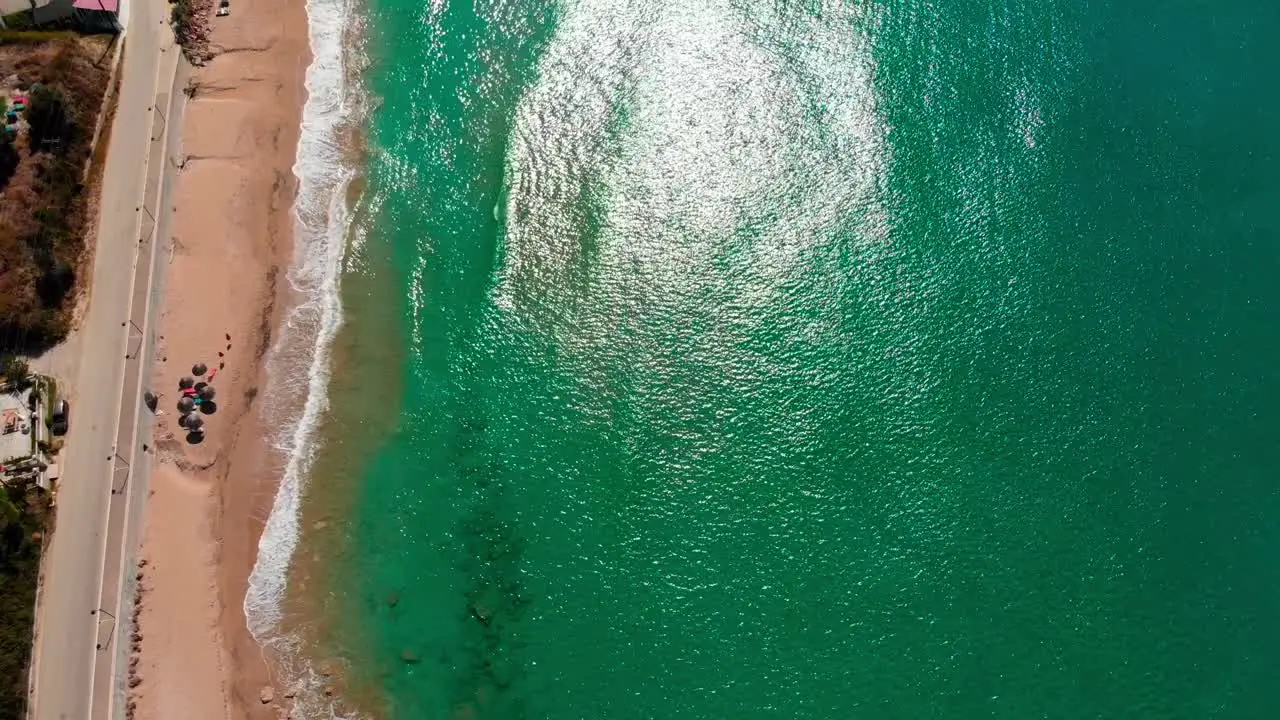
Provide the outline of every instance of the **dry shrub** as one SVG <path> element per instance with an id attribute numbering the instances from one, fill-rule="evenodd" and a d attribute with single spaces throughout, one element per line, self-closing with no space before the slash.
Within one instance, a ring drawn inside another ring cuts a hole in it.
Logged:
<path id="1" fill-rule="evenodd" d="M 11 350 L 35 350 L 60 341 L 67 331 L 77 275 L 84 256 L 88 199 L 81 181 L 85 165 L 91 154 L 89 143 L 106 88 L 108 67 L 97 64 L 100 50 L 91 39 L 60 35 L 39 42 L 0 46 L 0 77 L 17 76 L 19 86 L 30 95 L 27 118 L 33 125 L 27 141 L 13 144 L 17 157 L 6 177 L 0 174 L 0 344 Z"/>

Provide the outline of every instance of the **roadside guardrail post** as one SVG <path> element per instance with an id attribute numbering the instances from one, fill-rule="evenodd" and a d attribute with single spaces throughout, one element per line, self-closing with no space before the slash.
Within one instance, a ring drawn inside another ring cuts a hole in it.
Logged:
<path id="1" fill-rule="evenodd" d="M 134 321 L 129 320 L 129 331 L 125 358 L 130 359 L 134 358 L 140 354 L 144 337 L 144 331 Z"/>
<path id="2" fill-rule="evenodd" d="M 113 459 L 113 467 L 111 495 L 122 493 L 128 481 L 131 468 L 129 463 L 117 453 Z"/>
<path id="3" fill-rule="evenodd" d="M 115 632 L 116 623 L 117 623 L 115 616 L 103 609 L 99 608 L 94 612 L 98 616 L 96 650 L 103 651 L 110 649 Z"/>

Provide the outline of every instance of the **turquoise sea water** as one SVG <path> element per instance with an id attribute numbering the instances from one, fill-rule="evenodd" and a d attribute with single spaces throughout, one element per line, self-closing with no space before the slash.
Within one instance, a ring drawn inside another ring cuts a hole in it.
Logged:
<path id="1" fill-rule="evenodd" d="M 1280 66 L 1280 7 L 1273 3 L 879 2 L 584 0 L 563 3 L 370 0 L 368 39 L 373 66 L 366 252 L 385 259 L 386 302 L 348 304 L 348 327 L 394 331 L 404 359 L 372 371 L 400 378 L 393 433 L 358 458 L 347 545 L 334 579 L 353 668 L 376 686 L 393 718 L 1280 718 L 1280 521 L 1276 408 L 1280 406 L 1280 164 L 1280 104 L 1270 72 Z"/>

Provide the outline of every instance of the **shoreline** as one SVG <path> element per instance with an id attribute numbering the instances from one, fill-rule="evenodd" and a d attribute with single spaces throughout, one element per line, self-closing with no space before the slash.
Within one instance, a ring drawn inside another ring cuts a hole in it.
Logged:
<path id="1" fill-rule="evenodd" d="M 155 457 L 137 578 L 139 603 L 128 694 L 131 718 L 276 718 L 283 692 L 267 693 L 276 672 L 248 630 L 242 604 L 281 464 L 271 441 L 272 429 L 262 410 L 262 390 L 268 386 L 266 359 L 286 311 L 296 300 L 285 277 L 294 261 L 294 210 L 299 180 L 294 174 L 306 95 L 304 79 L 311 57 L 305 0 L 286 0 L 279 4 L 241 6 L 229 17 L 211 18 L 213 59 L 193 73 L 182 134 L 181 170 L 172 202 L 173 247 L 163 294 L 152 383 L 161 398 L 154 439 Z M 197 361 L 217 369 L 217 411 L 207 416 L 204 442 L 191 444 L 176 422 L 177 381 Z"/>

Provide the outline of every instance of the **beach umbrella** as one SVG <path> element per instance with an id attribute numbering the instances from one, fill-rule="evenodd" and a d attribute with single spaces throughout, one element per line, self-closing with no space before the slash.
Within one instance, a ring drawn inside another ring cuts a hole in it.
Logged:
<path id="1" fill-rule="evenodd" d="M 177 409 L 184 414 L 192 412 L 195 407 L 195 400 L 189 396 L 184 396 L 177 402 Z"/>
<path id="2" fill-rule="evenodd" d="M 203 418 L 199 415 L 194 414 L 186 416 L 188 417 L 186 424 L 187 429 L 194 432 L 198 432 L 202 429 L 204 422 Z"/>
<path id="3" fill-rule="evenodd" d="M 179 416 L 178 420 L 178 424 L 183 427 L 186 427 L 188 422 L 191 415 L 187 413 L 184 413 Z"/>
<path id="4" fill-rule="evenodd" d="M 207 385 L 200 389 L 198 394 L 201 399 L 206 401 L 210 401 L 214 399 L 216 393 L 215 388 L 211 385 Z"/>
<path id="5" fill-rule="evenodd" d="M 206 374 L 208 369 L 204 363 L 196 363 L 192 368 L 192 374 L 196 376 L 202 376 Z"/>
<path id="6" fill-rule="evenodd" d="M 188 376 L 183 376 L 179 381 L 179 387 L 182 389 L 187 389 L 193 387 L 195 382 L 193 378 Z"/>

